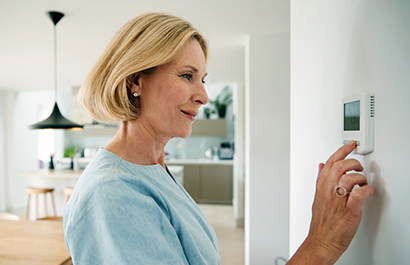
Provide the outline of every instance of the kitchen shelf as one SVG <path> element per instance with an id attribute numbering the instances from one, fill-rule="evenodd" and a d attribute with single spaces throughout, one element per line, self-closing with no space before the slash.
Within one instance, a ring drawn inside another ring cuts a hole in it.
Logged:
<path id="1" fill-rule="evenodd" d="M 226 137 L 227 129 L 227 125 L 226 119 L 205 119 L 201 120 L 197 120 L 193 123 L 191 136 L 207 136 L 222 137 Z M 67 133 L 72 137 L 79 137 L 102 136 L 114 136 L 117 132 L 119 128 L 119 124 L 108 125 L 100 124 L 94 125 L 84 125 L 83 130 L 77 131 L 68 131 Z"/>
<path id="2" fill-rule="evenodd" d="M 85 124 L 83 130 L 77 131 L 67 131 L 70 137 L 85 137 L 104 136 L 114 136 L 117 132 L 119 128 L 119 124 L 108 125 L 100 124 Z"/>
<path id="3" fill-rule="evenodd" d="M 222 137 L 226 137 L 226 119 L 204 119 L 200 120 L 195 120 L 195 121 L 192 126 L 192 131 L 191 136 L 211 136 Z"/>

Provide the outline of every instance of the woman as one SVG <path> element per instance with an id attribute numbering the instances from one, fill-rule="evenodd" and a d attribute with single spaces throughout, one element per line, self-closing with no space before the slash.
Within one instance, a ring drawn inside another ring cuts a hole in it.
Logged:
<path id="1" fill-rule="evenodd" d="M 104 149 L 100 149 L 81 176 L 65 209 L 64 226 L 67 247 L 75 264 L 220 264 L 216 236 L 211 226 L 192 199 L 167 168 L 164 159 L 164 146 L 173 137 L 188 137 L 191 132 L 191 126 L 200 107 L 209 101 L 203 84 L 206 76 L 206 63 L 208 55 L 207 43 L 200 33 L 187 22 L 177 17 L 159 13 L 148 13 L 129 21 L 116 34 L 94 67 L 80 90 L 79 98 L 83 106 L 97 121 L 121 121 L 121 125 L 116 135 Z M 374 193 L 374 189 L 367 185 L 365 178 L 358 174 L 344 175 L 349 170 L 362 170 L 361 165 L 355 160 L 343 160 L 356 147 L 353 142 L 339 149 L 325 165 L 320 164 L 317 193 L 313 209 L 313 218 L 309 236 L 288 264 L 332 264 L 348 246 L 359 224 L 362 201 Z M 335 186 L 344 186 L 350 191 L 356 183 L 363 186 L 344 198 L 336 196 Z"/>

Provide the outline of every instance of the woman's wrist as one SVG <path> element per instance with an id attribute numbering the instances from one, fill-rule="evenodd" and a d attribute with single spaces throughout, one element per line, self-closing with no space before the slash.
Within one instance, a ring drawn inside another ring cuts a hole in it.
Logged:
<path id="1" fill-rule="evenodd" d="M 343 251 L 331 248 L 320 242 L 313 237 L 312 236 L 308 236 L 293 256 L 286 264 L 289 265 L 297 265 L 301 264 L 306 265 L 330 265 L 335 263 L 341 255 L 342 255 Z"/>

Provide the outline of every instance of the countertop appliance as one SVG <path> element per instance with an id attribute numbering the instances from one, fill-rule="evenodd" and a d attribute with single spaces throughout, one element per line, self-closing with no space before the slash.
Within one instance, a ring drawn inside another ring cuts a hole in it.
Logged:
<path id="1" fill-rule="evenodd" d="M 225 159 L 229 160 L 233 159 L 233 145 L 229 142 L 222 142 L 219 151 L 219 158 L 221 159 Z"/>

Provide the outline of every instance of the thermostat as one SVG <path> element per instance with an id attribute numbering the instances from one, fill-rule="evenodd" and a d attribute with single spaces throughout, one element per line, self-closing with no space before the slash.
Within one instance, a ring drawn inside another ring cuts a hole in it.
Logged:
<path id="1" fill-rule="evenodd" d="M 361 93 L 352 94 L 344 98 L 342 103 L 343 111 L 342 110 L 343 115 L 342 119 L 343 123 L 342 139 L 344 144 L 345 144 L 352 140 L 355 140 L 357 146 L 354 153 L 359 154 L 366 154 L 371 153 L 374 149 L 374 131 L 375 101 L 373 92 L 359 92 Z"/>

